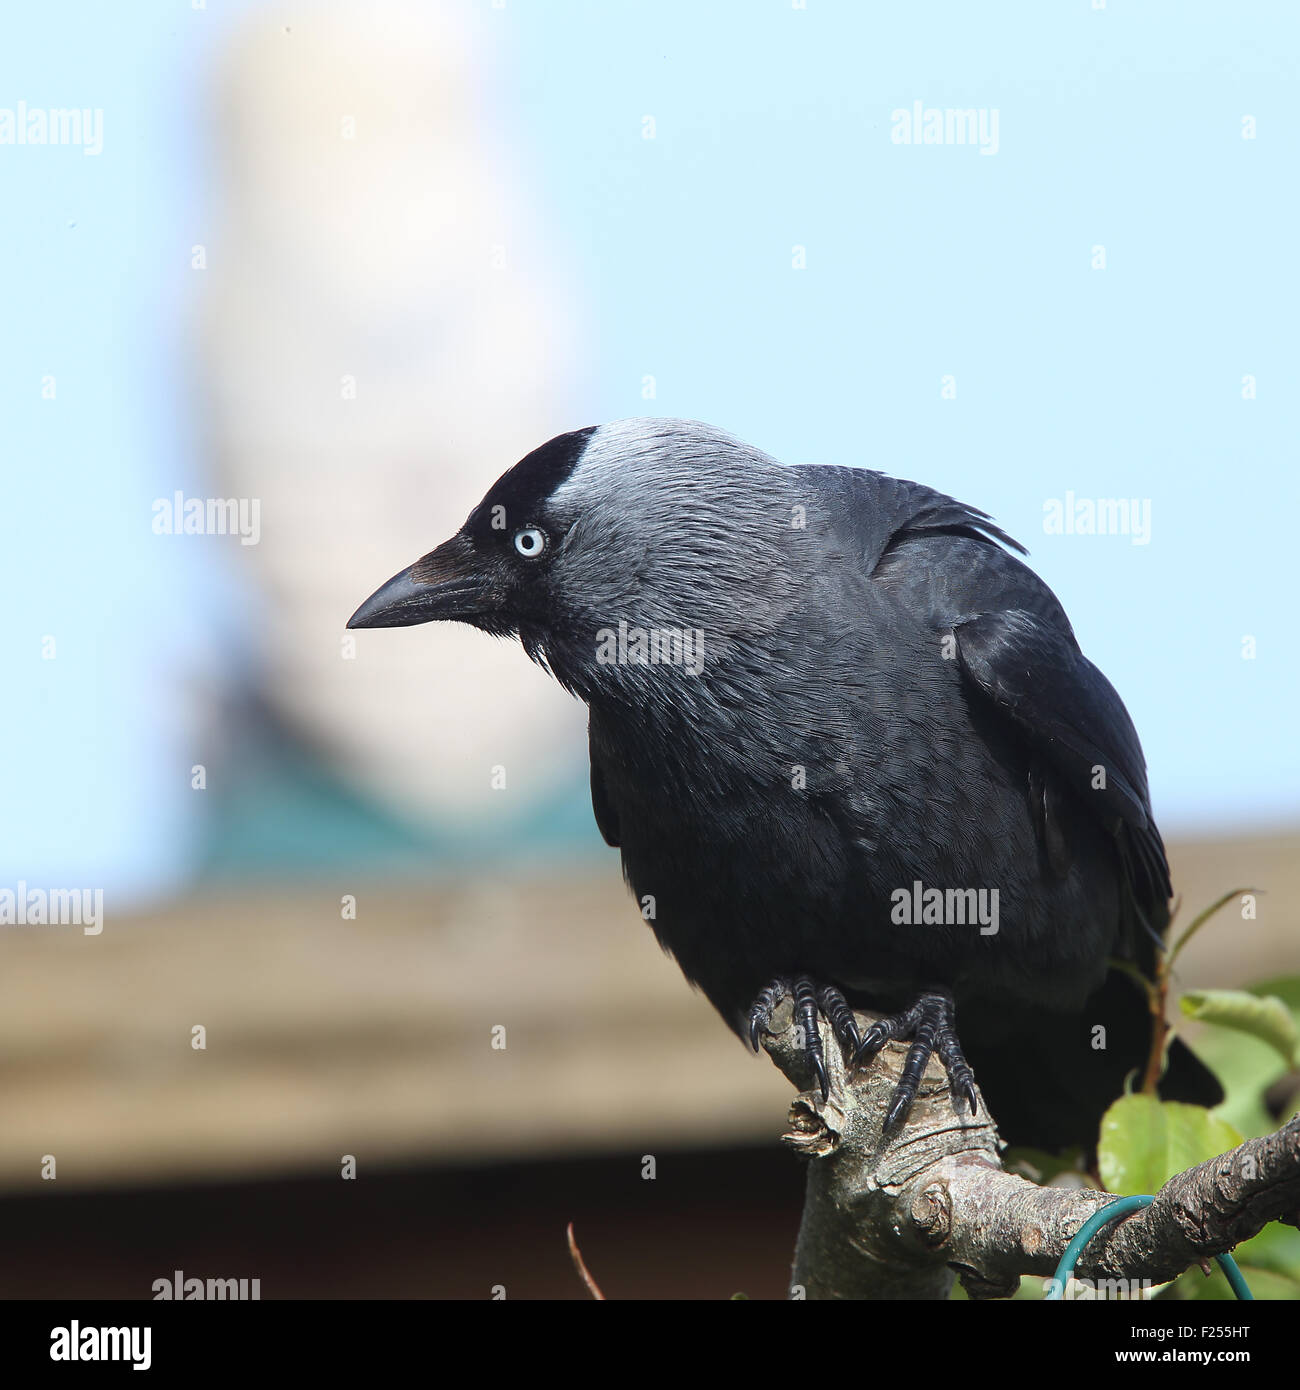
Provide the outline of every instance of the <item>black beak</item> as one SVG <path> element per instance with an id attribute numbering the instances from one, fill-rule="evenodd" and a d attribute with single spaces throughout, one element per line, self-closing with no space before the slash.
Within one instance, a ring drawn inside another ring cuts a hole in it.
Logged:
<path id="1" fill-rule="evenodd" d="M 409 626 L 437 620 L 473 621 L 495 607 L 496 596 L 470 541 L 458 534 L 389 580 L 361 605 L 347 623 L 348 629 Z"/>

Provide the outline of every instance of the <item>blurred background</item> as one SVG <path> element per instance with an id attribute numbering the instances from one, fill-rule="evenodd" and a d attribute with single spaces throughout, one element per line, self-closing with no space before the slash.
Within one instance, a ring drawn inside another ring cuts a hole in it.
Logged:
<path id="1" fill-rule="evenodd" d="M 781 1296 L 800 1214 L 802 1171 L 778 1144 L 790 1090 L 767 1062 L 750 1058 L 647 933 L 590 818 L 582 711 L 511 646 L 455 627 L 344 634 L 346 617 L 382 581 L 447 536 L 505 467 L 558 431 L 638 413 L 706 418 L 786 461 L 864 465 L 926 482 L 988 511 L 1026 546 L 1141 730 L 1185 917 L 1236 885 L 1261 888 L 1257 916 L 1207 928 L 1179 962 L 1186 985 L 1247 985 L 1300 967 L 1300 741 L 1296 736 L 1297 344 L 1295 10 L 1284 4 L 865 5 L 845 0 L 617 3 L 505 0 L 51 4 L 9 14 L 0 59 L 0 374 L 5 682 L 0 891 L 102 890 L 102 927 L 0 924 L 0 1295 L 149 1297 L 159 1277 L 260 1277 L 262 1296 L 584 1297 L 564 1249 L 568 1221 L 609 1296 Z M 1051 522 L 1082 499 L 1131 499 L 1143 533 L 1090 535 Z M 976 111 L 978 143 L 926 142 L 927 112 Z"/>

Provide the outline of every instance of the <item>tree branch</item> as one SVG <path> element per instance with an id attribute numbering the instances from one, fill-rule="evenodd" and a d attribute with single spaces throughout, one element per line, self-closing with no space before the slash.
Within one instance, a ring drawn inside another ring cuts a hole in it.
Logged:
<path id="1" fill-rule="evenodd" d="M 774 1062 L 802 1092 L 791 1105 L 786 1143 L 809 1159 L 805 1203 L 790 1288 L 808 1298 L 943 1299 L 958 1274 L 971 1297 L 1009 1297 L 1023 1275 L 1052 1275 L 1068 1243 L 1088 1217 L 1114 1197 L 1086 1188 L 1040 1187 L 1001 1169 L 997 1131 L 982 1102 L 977 1117 L 955 1107 L 941 1063 L 932 1060 L 905 1125 L 890 1137 L 880 1127 L 908 1048 L 892 1043 L 852 1078 L 845 1073 L 840 1046 L 826 1029 L 822 1035 L 833 1088 L 827 1103 L 812 1089 L 810 1069 L 786 1000 L 775 1012 L 764 1044 Z M 1167 1282 L 1195 1262 L 1229 1250 L 1276 1218 L 1300 1226 L 1300 1115 L 1273 1135 L 1254 1140 L 1170 1179 L 1150 1206 L 1098 1234 L 1079 1261 L 1077 1277 L 1113 1281 L 1132 1287 Z M 863 1033 L 874 1016 L 857 1014 Z"/>

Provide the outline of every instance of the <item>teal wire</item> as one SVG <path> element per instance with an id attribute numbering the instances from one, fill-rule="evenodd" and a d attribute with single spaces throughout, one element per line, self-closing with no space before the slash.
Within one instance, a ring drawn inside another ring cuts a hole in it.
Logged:
<path id="1" fill-rule="evenodd" d="M 1046 1301 L 1063 1301 L 1065 1288 L 1085 1248 L 1098 1232 L 1132 1212 L 1149 1206 L 1155 1199 L 1153 1195 L 1137 1195 L 1119 1199 L 1099 1209 L 1090 1216 L 1067 1246 L 1054 1274 L 1052 1290 L 1046 1295 Z M 1237 1299 L 1253 1301 L 1253 1296 L 1232 1256 L 1228 1254 L 1220 1254 L 1215 1257 Z"/>
<path id="2" fill-rule="evenodd" d="M 1234 1259 L 1231 1255 L 1227 1253 L 1216 1255 L 1216 1260 L 1224 1274 L 1237 1299 L 1254 1301 L 1254 1296 L 1250 1289 Z"/>

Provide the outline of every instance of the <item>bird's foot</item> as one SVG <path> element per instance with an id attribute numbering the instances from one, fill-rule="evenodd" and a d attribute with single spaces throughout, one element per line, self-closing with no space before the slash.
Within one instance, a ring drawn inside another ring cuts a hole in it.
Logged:
<path id="1" fill-rule="evenodd" d="M 853 1013 L 840 991 L 832 986 L 819 986 L 808 976 L 797 976 L 793 980 L 775 979 L 762 990 L 749 1011 L 748 1020 L 749 1041 L 756 1053 L 760 1050 L 760 1034 L 769 1027 L 772 1012 L 785 996 L 792 996 L 794 1004 L 794 1023 L 802 1032 L 803 1042 L 822 1095 L 823 1103 L 829 1099 L 830 1083 L 818 1020 L 819 1012 L 827 1018 L 835 1034 L 852 1057 L 861 1049 L 862 1042 Z"/>
<path id="2" fill-rule="evenodd" d="M 911 1040 L 911 1045 L 885 1118 L 884 1127 L 887 1132 L 899 1124 L 909 1111 L 930 1058 L 936 1051 L 945 1067 L 952 1091 L 966 1101 L 973 1117 L 977 1112 L 977 1098 L 973 1073 L 963 1054 L 955 1029 L 955 1007 L 952 997 L 946 991 L 923 992 L 914 1005 L 903 1012 L 880 1019 L 869 1028 L 855 1051 L 852 1061 L 853 1068 L 871 1060 L 887 1042 Z"/>

